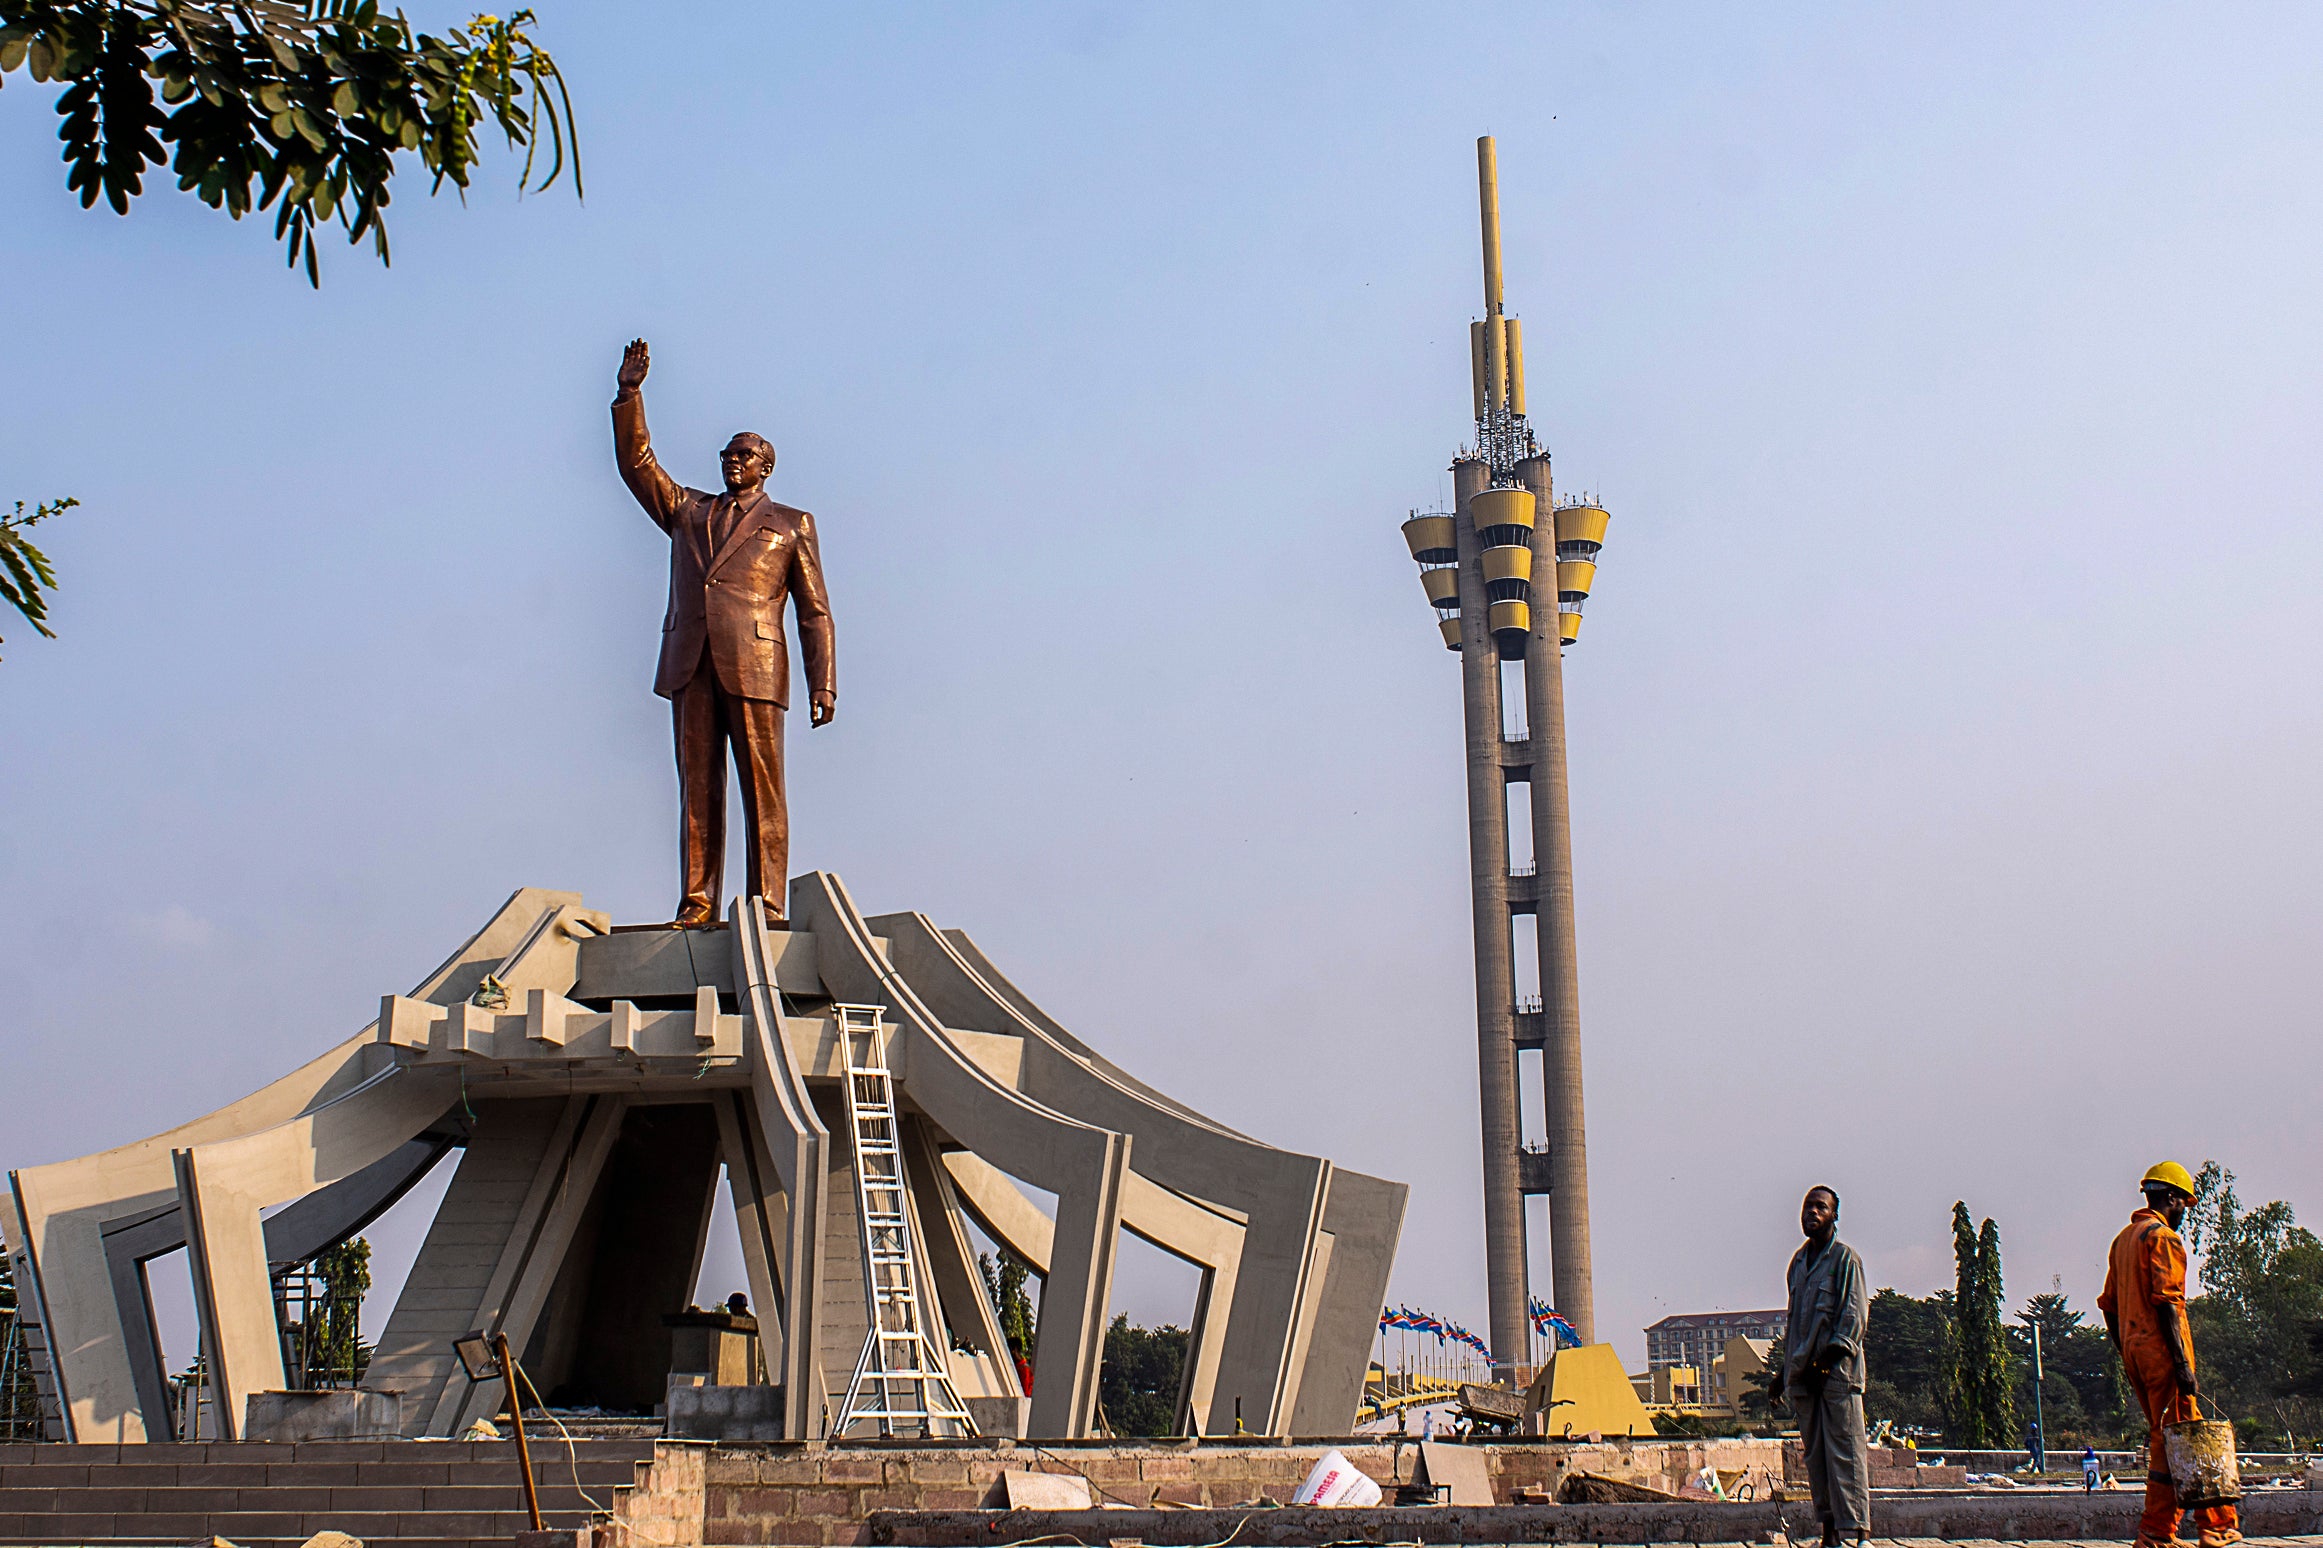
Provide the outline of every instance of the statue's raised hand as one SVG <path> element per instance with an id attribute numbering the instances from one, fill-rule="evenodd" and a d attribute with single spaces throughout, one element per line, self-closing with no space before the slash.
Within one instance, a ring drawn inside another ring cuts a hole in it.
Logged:
<path id="1" fill-rule="evenodd" d="M 636 391 L 647 377 L 650 367 L 650 355 L 646 340 L 634 339 L 626 348 L 618 376 L 618 385 L 621 392 L 627 394 Z"/>

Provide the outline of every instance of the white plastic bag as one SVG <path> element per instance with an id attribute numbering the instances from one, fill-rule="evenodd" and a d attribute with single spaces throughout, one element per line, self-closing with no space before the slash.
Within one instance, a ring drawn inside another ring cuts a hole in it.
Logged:
<path id="1" fill-rule="evenodd" d="M 1377 1483 L 1352 1465 L 1340 1450 L 1332 1449 L 1321 1457 L 1293 1498 L 1293 1505 L 1361 1508 L 1379 1505 L 1383 1492 Z"/>

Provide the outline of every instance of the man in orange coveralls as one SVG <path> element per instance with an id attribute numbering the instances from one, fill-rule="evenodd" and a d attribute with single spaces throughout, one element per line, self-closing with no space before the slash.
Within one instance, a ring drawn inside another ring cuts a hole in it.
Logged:
<path id="1" fill-rule="evenodd" d="M 2165 1160 L 2147 1171 L 2141 1183 L 2147 1204 L 2136 1212 L 2111 1245 L 2105 1285 L 2097 1303 L 2150 1427 L 2149 1471 L 2136 1548 L 2184 1548 L 2177 1535 L 2182 1517 L 2166 1463 L 2162 1432 L 2165 1425 L 2198 1418 L 2198 1389 L 2185 1306 L 2186 1249 L 2176 1230 L 2194 1196 L 2194 1179 L 2180 1163 Z M 2200 1548 L 2220 1548 L 2242 1541 L 2236 1508 L 2230 1504 L 2198 1510 Z"/>

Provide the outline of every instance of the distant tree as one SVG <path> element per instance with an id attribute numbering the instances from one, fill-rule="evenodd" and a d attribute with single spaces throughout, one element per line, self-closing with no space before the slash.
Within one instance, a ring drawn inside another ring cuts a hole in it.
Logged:
<path id="1" fill-rule="evenodd" d="M 2020 1383 L 2015 1395 L 2015 1409 L 2021 1415 L 2040 1414 L 2046 1441 L 2062 1445 L 2072 1436 L 2089 1437 L 2092 1425 L 2078 1389 L 2065 1373 L 2074 1335 L 2085 1332 L 2082 1314 L 2072 1309 L 2061 1291 L 2032 1296 L 2007 1330 Z M 2037 1327 L 2040 1359 L 2036 1374 L 2034 1331 Z M 2039 1380 L 2039 1402 L 2035 1397 L 2035 1381 Z"/>
<path id="2" fill-rule="evenodd" d="M 571 107 L 559 66 L 531 39 L 532 10 L 474 17 L 467 27 L 426 35 L 370 0 L 0 0 L 0 78 L 26 67 L 34 80 L 66 85 L 57 103 L 69 185 L 86 208 L 102 197 L 120 215 L 142 191 L 147 164 L 171 166 L 180 187 L 235 218 L 270 207 L 289 262 L 318 286 L 317 235 L 335 217 L 352 244 L 368 235 L 382 264 L 390 259 L 384 216 L 397 155 L 416 151 L 438 191 L 447 181 L 464 194 L 480 154 L 477 129 L 488 122 L 527 154 L 518 187 L 530 186 L 543 131 L 553 154 L 538 188 L 554 184 L 571 152 L 575 193 L 582 180 Z"/>
<path id="3" fill-rule="evenodd" d="M 1932 1433 L 1945 1429 L 1947 1420 L 1946 1394 L 1952 1360 L 1953 1292 L 1945 1291 L 1924 1299 L 1907 1296 L 1891 1288 L 1881 1288 L 1870 1300 L 1866 1334 L 1866 1414 L 1874 1422 L 1884 1419 L 1899 1427 Z"/>
<path id="4" fill-rule="evenodd" d="M 1149 1329 L 1130 1323 L 1125 1314 L 1116 1314 L 1107 1331 L 1100 1370 L 1099 1399 L 1103 1415 L 1114 1434 L 1136 1436 L 1163 1436 L 1175 1433 L 1178 1401 L 1190 1339 L 1186 1329 L 1170 1325 Z"/>
<path id="5" fill-rule="evenodd" d="M 1998 1228 L 1989 1216 L 1978 1230 L 1964 1202 L 1956 1202 L 1953 1217 L 1956 1272 L 1951 1363 L 1946 1393 L 1952 1443 L 1973 1448 L 2008 1448 L 2018 1443 L 2013 1400 L 2017 1379 L 2014 1357 L 2002 1324 L 2003 1279 Z"/>
<path id="6" fill-rule="evenodd" d="M 1002 1248 L 997 1265 L 992 1254 L 979 1254 L 979 1266 L 1003 1334 L 1014 1357 L 1029 1362 L 1032 1357 L 1037 1332 L 1034 1306 L 1024 1287 L 1030 1272 L 1029 1266 L 1012 1253 Z"/>
<path id="7" fill-rule="evenodd" d="M 1737 1408 L 1742 1415 L 1764 1419 L 1779 1418 L 1785 1410 L 1783 1402 L 1774 1395 L 1775 1385 L 1786 1364 L 1787 1333 L 1779 1333 L 1772 1341 L 1764 1366 L 1747 1377 L 1741 1392 L 1737 1394 Z"/>
<path id="8" fill-rule="evenodd" d="M 2291 1205 L 2279 1200 L 2247 1210 L 2238 1199 L 2233 1172 L 2208 1161 L 2197 1175 L 2197 1195 L 2185 1221 L 2190 1251 L 2200 1251 L 2198 1277 L 2203 1293 L 2190 1298 L 2188 1308 L 2206 1408 L 2231 1419 L 2255 1436 L 2311 1438 L 2323 1427 L 2323 1241 L 2297 1223 Z"/>
<path id="9" fill-rule="evenodd" d="M 371 1286 L 370 1261 L 371 1248 L 366 1238 L 358 1237 L 325 1250 L 313 1262 L 326 1291 L 322 1305 L 313 1313 L 307 1342 L 309 1370 L 351 1384 L 365 1375 L 372 1351 L 359 1332 L 364 1297 Z"/>
<path id="10" fill-rule="evenodd" d="M 46 555 L 24 535 L 28 529 L 80 503 L 76 498 L 66 497 L 37 505 L 28 516 L 21 500 L 15 502 L 13 514 L 0 515 L 0 600 L 9 603 L 44 638 L 56 637 L 47 624 L 47 600 L 43 590 L 56 587 L 56 576 Z"/>

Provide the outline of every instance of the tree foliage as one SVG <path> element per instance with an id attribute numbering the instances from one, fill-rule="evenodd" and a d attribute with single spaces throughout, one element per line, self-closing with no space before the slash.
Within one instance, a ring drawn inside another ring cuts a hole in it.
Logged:
<path id="1" fill-rule="evenodd" d="M 56 637 L 47 624 L 48 609 L 45 591 L 57 587 L 56 575 L 46 555 L 24 535 L 28 529 L 80 503 L 76 498 L 67 497 L 37 505 L 29 516 L 22 501 L 16 501 L 13 514 L 0 516 L 0 600 L 12 605 L 42 637 Z"/>
<path id="2" fill-rule="evenodd" d="M 1872 1296 L 1867 1334 L 1866 1415 L 1925 1433 L 1940 1429 L 1952 1445 L 2012 1449 L 2024 1439 L 2019 1419 L 2033 1410 L 2032 1327 L 2041 1330 L 2044 1423 L 2051 1444 L 2139 1445 L 2146 1431 L 2109 1337 L 2057 1292 L 2034 1295 L 2005 1326 L 1999 1320 L 2001 1289 L 1999 1232 L 1991 1220 L 1975 1228 L 1963 1204 L 1954 1210 L 1956 1288 L 1920 1300 L 1885 1288 Z M 2197 1195 L 2180 1229 L 2196 1262 L 2188 1305 L 2205 1412 L 2234 1421 L 2251 1444 L 2310 1446 L 2323 1434 L 2323 1240 L 2299 1225 L 2286 1201 L 2245 1208 L 2233 1173 L 2212 1161 L 2196 1173 Z"/>
<path id="3" fill-rule="evenodd" d="M 992 1254 L 979 1254 L 979 1267 L 1003 1334 L 1014 1357 L 1029 1361 L 1034 1351 L 1037 1328 L 1034 1306 L 1024 1287 L 1030 1272 L 1029 1266 L 1012 1253 L 1002 1248 L 997 1265 Z"/>
<path id="4" fill-rule="evenodd" d="M 2190 1252 L 2200 1253 L 2198 1277 L 2203 1293 L 2189 1298 L 2188 1309 L 2206 1409 L 2233 1420 L 2252 1437 L 2313 1439 L 2323 1427 L 2323 1241 L 2297 1223 L 2292 1206 L 2279 1200 L 2246 1210 L 2237 1195 L 2235 1174 L 2212 1161 L 2197 1174 L 2197 1195 L 2184 1224 Z"/>
<path id="5" fill-rule="evenodd" d="M 2002 1323 L 2003 1278 L 1998 1228 L 1989 1216 L 1977 1228 L 1964 1202 L 1956 1202 L 1953 1217 L 1956 1281 L 1953 1299 L 1951 1354 L 1947 1386 L 1948 1431 L 1955 1444 L 1980 1448 L 2004 1448 L 2017 1443 L 2014 1394 L 2017 1380 L 2016 1357 Z"/>
<path id="6" fill-rule="evenodd" d="M 325 1287 L 325 1300 L 311 1320 L 308 1369 L 345 1377 L 350 1383 L 360 1379 L 369 1365 L 371 1350 L 359 1333 L 363 1300 L 371 1286 L 370 1245 L 366 1238 L 359 1237 L 327 1249 L 315 1259 L 314 1266 Z"/>
<path id="7" fill-rule="evenodd" d="M 2090 1326 L 2061 1293 L 2032 1297 L 2016 1321 L 2004 1327 L 2012 1386 L 2012 1418 L 2033 1411 L 2030 1323 L 2040 1321 L 2046 1374 L 2042 1401 L 2046 1433 L 2052 1444 L 2125 1444 L 2143 1435 L 2130 1435 L 2116 1355 L 2102 1328 Z M 1890 1288 L 1878 1291 L 1871 1299 L 1866 1345 L 1869 1376 L 1865 1395 L 1867 1416 L 1922 1435 L 1943 1435 L 1952 1445 L 1984 1444 L 1969 1438 L 1958 1395 L 1954 1289 L 1917 1299 Z M 2010 1448 L 2022 1440 L 2021 1428 L 1990 1443 L 1997 1448 Z"/>
<path id="8" fill-rule="evenodd" d="M 368 235 L 382 264 L 391 258 L 384 215 L 397 156 L 416 151 L 438 191 L 447 181 L 464 194 L 480 156 L 478 129 L 488 124 L 527 152 L 518 187 L 553 185 L 571 157 L 574 192 L 581 192 L 581 170 L 570 101 L 558 65 L 531 37 L 534 13 L 482 14 L 440 36 L 415 32 L 400 14 L 369 0 L 0 0 L 0 79 L 24 67 L 35 80 L 65 85 L 57 103 L 69 185 L 88 208 L 101 197 L 119 214 L 141 193 L 147 165 L 169 165 L 182 189 L 234 217 L 272 208 L 288 261 L 319 286 L 316 234 L 335 218 L 353 244 Z M 532 180 L 544 131 L 551 157 L 537 185 Z"/>
<path id="9" fill-rule="evenodd" d="M 347 1387 L 358 1383 L 370 1363 L 372 1349 L 359 1333 L 363 1301 L 371 1285 L 369 1242 L 358 1237 L 325 1249 L 301 1267 L 313 1275 L 311 1292 L 286 1305 L 278 1298 L 278 1316 L 282 1316 L 288 1372 L 295 1384 L 311 1388 Z M 293 1306 L 301 1315 L 290 1317 Z"/>
<path id="10" fill-rule="evenodd" d="M 1764 1364 L 1746 1378 L 1736 1400 L 1739 1413 L 1752 1418 L 1776 1418 L 1782 1405 L 1775 1392 L 1775 1384 L 1787 1365 L 1787 1330 L 1779 1333 L 1771 1342 Z"/>
<path id="11" fill-rule="evenodd" d="M 2042 1373 L 2040 1400 L 2045 1437 L 2056 1443 L 2134 1440 L 2126 1432 L 2134 1416 L 2114 1349 L 2101 1326 L 2090 1325 L 2061 1292 L 2051 1292 L 2031 1297 L 2008 1330 L 2019 1370 L 2016 1409 L 2022 1415 L 2034 1409 L 2033 1327 L 2039 1326 Z"/>
<path id="12" fill-rule="evenodd" d="M 1125 1314 L 1117 1314 L 1108 1327 L 1101 1362 L 1099 1388 L 1100 1409 L 1113 1434 L 1136 1436 L 1163 1436 L 1175 1433 L 1178 1403 L 1190 1339 L 1188 1331 L 1170 1324 L 1151 1330 L 1131 1323 Z"/>
<path id="13" fill-rule="evenodd" d="M 1947 1429 L 1952 1357 L 1952 1292 L 1945 1291 L 1924 1299 L 1910 1297 L 1890 1288 L 1881 1288 L 1869 1301 L 1865 1346 L 1867 1377 L 1865 1399 L 1867 1416 L 1875 1422 L 1883 1419 L 1916 1433 L 1934 1435 Z"/>

